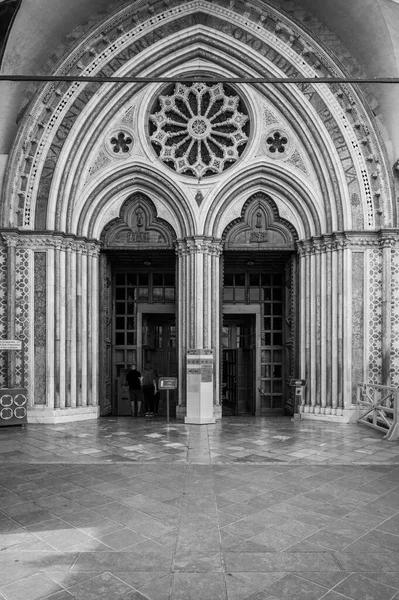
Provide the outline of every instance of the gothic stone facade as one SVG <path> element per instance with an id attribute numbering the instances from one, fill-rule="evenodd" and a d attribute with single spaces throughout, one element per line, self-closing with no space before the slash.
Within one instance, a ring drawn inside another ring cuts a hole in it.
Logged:
<path id="1" fill-rule="evenodd" d="M 346 84 L 298 84 L 223 83 L 223 78 L 349 76 L 359 68 L 337 39 L 313 18 L 304 29 L 304 11 L 284 0 L 265 2 L 170 0 L 110 5 L 109 13 L 74 32 L 47 64 L 47 74 L 170 78 L 170 83 L 51 82 L 32 90 L 8 164 L 1 214 L 0 272 L 0 338 L 23 340 L 23 353 L 0 354 L 0 385 L 27 386 L 31 423 L 95 418 L 112 405 L 112 271 L 109 252 L 175 252 L 178 379 L 177 416 L 192 422 L 209 422 L 221 416 L 221 345 L 223 264 L 226 251 L 266 257 L 285 252 L 290 258 L 290 308 L 286 314 L 290 330 L 290 375 L 308 380 L 299 410 L 307 417 L 344 421 L 352 419 L 356 382 L 399 385 L 399 234 L 392 179 L 371 107 L 360 88 Z M 207 355 L 207 372 L 193 392 L 188 356 Z"/>

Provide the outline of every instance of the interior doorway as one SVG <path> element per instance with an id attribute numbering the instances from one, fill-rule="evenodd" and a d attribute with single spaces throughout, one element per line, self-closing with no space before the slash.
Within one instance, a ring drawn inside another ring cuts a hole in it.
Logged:
<path id="1" fill-rule="evenodd" d="M 259 252 L 250 254 L 240 251 L 224 251 L 223 316 L 221 338 L 222 355 L 221 359 L 222 379 L 222 415 L 253 414 L 257 416 L 288 413 L 292 412 L 292 391 L 289 385 L 289 379 L 293 377 L 296 358 L 295 353 L 297 294 L 294 255 L 290 252 Z"/>
<path id="2" fill-rule="evenodd" d="M 118 416 L 129 416 L 131 413 L 128 390 L 126 386 L 126 374 L 132 364 L 136 365 L 138 370 L 142 372 L 146 362 L 150 361 L 160 376 L 177 376 L 176 319 L 175 292 L 176 288 L 175 265 L 175 252 L 166 250 L 158 252 L 149 251 L 113 252 L 108 253 L 111 269 L 111 294 L 109 294 L 110 334 L 109 370 L 111 374 L 112 414 Z M 177 403 L 177 393 L 170 392 L 171 406 Z M 163 401 L 162 392 L 160 396 L 159 411 L 162 415 Z"/>
<path id="3" fill-rule="evenodd" d="M 144 313 L 142 316 L 142 365 L 143 369 L 147 363 L 151 363 L 152 367 L 157 373 L 159 377 L 177 377 L 178 366 L 177 361 L 177 350 L 176 319 L 174 314 Z M 166 414 L 166 407 L 164 393 L 159 393 L 157 400 L 156 412 L 160 415 Z M 175 390 L 170 390 L 170 411 L 172 416 L 174 416 L 176 403 Z"/>
<path id="4" fill-rule="evenodd" d="M 232 414 L 234 415 L 255 414 L 255 377 L 256 373 L 255 352 L 255 324 L 254 315 L 224 315 L 222 330 L 222 371 L 223 375 L 222 390 L 222 406 L 224 415 Z"/>

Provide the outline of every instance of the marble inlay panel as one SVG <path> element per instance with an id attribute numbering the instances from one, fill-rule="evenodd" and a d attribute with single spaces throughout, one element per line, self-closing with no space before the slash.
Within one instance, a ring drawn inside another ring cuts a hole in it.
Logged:
<path id="1" fill-rule="evenodd" d="M 392 342 L 391 345 L 391 384 L 395 386 L 399 386 L 399 250 L 397 249 L 392 250 L 392 268 L 391 297 L 392 304 L 391 327 Z"/>
<path id="2" fill-rule="evenodd" d="M 354 252 L 352 255 L 352 344 L 352 394 L 353 402 L 356 397 L 356 384 L 363 381 L 364 376 L 363 369 L 364 335 L 364 256 L 363 252 Z"/>
<path id="3" fill-rule="evenodd" d="M 3 339 L 7 338 L 7 249 L 0 246 L 0 339 Z M 0 389 L 7 386 L 7 352 L 0 352 Z"/>
<path id="4" fill-rule="evenodd" d="M 34 312 L 35 316 L 34 329 L 34 357 L 35 367 L 34 404 L 45 404 L 46 394 L 46 252 L 36 252 L 34 255 Z"/>
<path id="5" fill-rule="evenodd" d="M 368 256 L 369 263 L 368 278 L 368 292 L 367 296 L 369 304 L 368 308 L 369 312 L 368 318 L 369 326 L 369 342 L 368 365 L 368 383 L 380 385 L 382 377 L 382 289 L 381 285 L 382 279 L 382 256 L 380 250 L 370 250 Z"/>
<path id="6" fill-rule="evenodd" d="M 30 275 L 30 254 L 29 250 L 17 248 L 15 258 L 15 271 L 16 269 L 15 280 L 16 289 L 15 296 L 15 338 L 24 342 L 24 353 L 18 352 L 15 367 L 15 385 L 18 387 L 25 387 L 29 388 L 29 366 L 28 362 L 29 358 L 28 346 L 29 342 L 29 297 Z"/>

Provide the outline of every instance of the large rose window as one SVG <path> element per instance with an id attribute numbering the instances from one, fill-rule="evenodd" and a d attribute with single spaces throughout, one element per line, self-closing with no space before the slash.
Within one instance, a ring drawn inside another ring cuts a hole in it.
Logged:
<path id="1" fill-rule="evenodd" d="M 249 119 L 246 109 L 241 99 L 231 87 L 220 83 L 215 85 L 198 82 L 184 84 L 180 83 L 169 88 L 164 95 L 160 95 L 150 116 L 150 136 L 151 142 L 160 159 L 177 172 L 198 178 L 220 173 L 229 167 L 240 157 L 248 141 Z"/>

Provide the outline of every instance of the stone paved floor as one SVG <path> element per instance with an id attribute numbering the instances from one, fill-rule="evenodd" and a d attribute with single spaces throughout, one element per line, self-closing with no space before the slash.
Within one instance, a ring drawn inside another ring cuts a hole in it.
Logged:
<path id="1" fill-rule="evenodd" d="M 13 600 L 120 600 L 399 600 L 399 442 L 386 442 L 378 431 L 355 425 L 342 425 L 285 419 L 231 418 L 210 426 L 188 426 L 173 421 L 169 426 L 161 419 L 101 419 L 95 423 L 0 428 L 0 599 Z"/>

